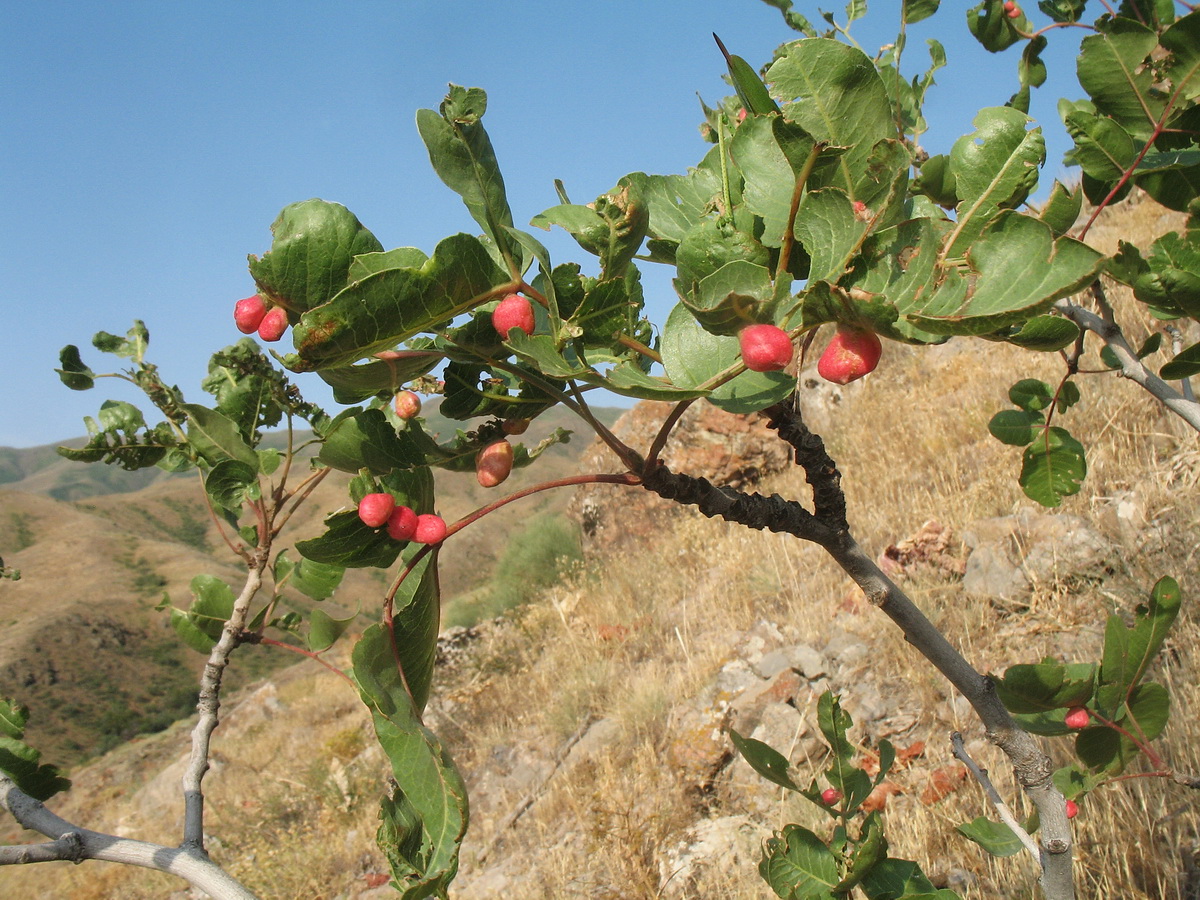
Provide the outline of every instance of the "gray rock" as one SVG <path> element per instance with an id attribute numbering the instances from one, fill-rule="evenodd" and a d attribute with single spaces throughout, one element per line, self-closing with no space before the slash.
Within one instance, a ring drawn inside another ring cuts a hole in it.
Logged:
<path id="1" fill-rule="evenodd" d="M 693 896 L 698 882 L 706 870 L 748 866 L 752 866 L 760 855 L 761 842 L 769 831 L 745 816 L 727 816 L 700 821 L 688 828 L 681 841 L 665 853 L 660 863 L 660 883 L 659 896 L 671 900 Z"/>

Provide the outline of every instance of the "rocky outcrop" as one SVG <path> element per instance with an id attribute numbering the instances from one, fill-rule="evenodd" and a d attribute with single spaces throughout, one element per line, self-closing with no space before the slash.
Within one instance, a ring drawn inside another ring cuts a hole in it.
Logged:
<path id="1" fill-rule="evenodd" d="M 670 469 L 739 489 L 748 489 L 768 475 L 782 471 L 791 464 L 790 448 L 769 429 L 760 415 L 731 415 L 706 402 L 698 402 L 689 407 L 674 429 L 660 457 Z M 580 488 L 569 510 L 582 527 L 586 551 L 602 551 L 614 548 L 627 541 L 642 541 L 680 515 L 681 506 L 644 491 L 603 485 Z M 612 429 L 623 442 L 643 453 L 649 449 L 674 404 L 645 400 L 623 415 Z M 610 450 L 599 441 L 582 457 L 581 470 L 587 472 L 616 471 L 620 467 Z"/>

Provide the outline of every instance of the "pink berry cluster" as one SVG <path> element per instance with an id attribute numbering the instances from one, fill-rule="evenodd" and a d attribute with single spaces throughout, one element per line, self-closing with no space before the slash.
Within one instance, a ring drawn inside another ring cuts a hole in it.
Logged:
<path id="1" fill-rule="evenodd" d="M 1010 18 L 1017 18 L 1021 16 L 1021 8 L 1012 0 L 1007 0 L 1003 5 L 1004 13 Z"/>
<path id="2" fill-rule="evenodd" d="M 284 308 L 277 306 L 268 307 L 263 297 L 259 293 L 236 302 L 234 316 L 236 326 L 243 334 L 251 334 L 257 332 L 261 339 L 268 342 L 276 342 L 280 340 L 288 326 L 287 312 Z"/>
<path id="3" fill-rule="evenodd" d="M 360 520 L 367 526 L 374 529 L 385 527 L 390 538 L 401 542 L 413 541 L 424 544 L 438 544 L 446 537 L 447 527 L 443 519 L 435 514 L 418 515 L 409 507 L 397 505 L 391 493 L 373 493 L 365 495 L 360 501 L 357 509 Z"/>

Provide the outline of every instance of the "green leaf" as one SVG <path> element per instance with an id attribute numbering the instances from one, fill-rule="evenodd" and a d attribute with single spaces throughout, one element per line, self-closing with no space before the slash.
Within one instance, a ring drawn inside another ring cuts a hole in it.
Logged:
<path id="1" fill-rule="evenodd" d="M 1081 400 L 1081 394 L 1079 389 L 1075 382 L 1069 380 L 1062 383 L 1060 387 L 1058 397 L 1056 403 L 1056 407 L 1059 412 L 1064 412 Z"/>
<path id="2" fill-rule="evenodd" d="M 325 519 L 326 532 L 315 539 L 297 542 L 296 549 L 303 556 L 316 562 L 351 568 L 374 567 L 387 568 L 394 563 L 403 545 L 389 537 L 385 529 L 370 529 L 359 519 L 356 509 L 332 514 Z"/>
<path id="3" fill-rule="evenodd" d="M 246 502 L 261 498 L 257 469 L 239 460 L 225 459 L 215 465 L 204 479 L 205 491 L 216 506 L 237 513 Z"/>
<path id="4" fill-rule="evenodd" d="M 991 434 L 1003 443 L 1013 446 L 1026 446 L 1033 441 L 1037 431 L 1044 423 L 1042 417 L 1036 413 L 1023 410 L 1005 410 L 996 414 L 989 422 L 988 429 Z"/>
<path id="5" fill-rule="evenodd" d="M 177 609 L 171 609 L 169 613 L 169 619 L 171 626 L 187 646 L 200 653 L 207 655 L 211 650 L 216 642 L 189 619 L 187 614 Z"/>
<path id="6" fill-rule="evenodd" d="M 712 213 L 714 199 L 721 193 L 721 168 L 719 148 L 714 147 L 697 166 L 685 175 L 649 175 L 639 172 L 624 176 L 638 185 L 650 210 L 649 236 L 659 241 L 677 245 L 691 228 Z"/>
<path id="7" fill-rule="evenodd" d="M 356 255 L 383 250 L 382 246 L 372 233 L 343 205 L 314 198 L 286 206 L 271 226 L 273 237 L 272 247 L 261 259 L 251 256 L 249 262 L 250 272 L 260 292 L 288 310 L 290 322 L 294 323 L 300 314 L 327 301 L 345 287 L 353 259 Z"/>
<path id="8" fill-rule="evenodd" d="M 630 362 L 625 362 L 616 366 L 603 375 L 587 376 L 582 379 L 589 383 L 604 387 L 620 395 L 651 400 L 659 400 L 672 403 L 701 397 L 711 397 L 710 392 L 678 385 L 649 375 L 641 368 Z M 696 325 L 696 331 L 704 332 Z"/>
<path id="9" fill-rule="evenodd" d="M 1200 343 L 1196 343 L 1180 352 L 1168 363 L 1161 368 L 1160 375 L 1165 380 L 1180 380 L 1200 373 Z"/>
<path id="10" fill-rule="evenodd" d="M 1143 64 L 1159 42 L 1154 30 L 1130 18 L 1118 17 L 1106 21 L 1101 32 L 1086 38 L 1081 42 L 1077 68 L 1078 82 L 1088 93 L 1099 112 L 1114 119 L 1136 138 L 1148 139 L 1164 107 L 1164 97 L 1156 88 L 1154 68 Z"/>
<path id="11" fill-rule="evenodd" d="M 134 320 L 134 324 L 124 338 L 103 331 L 96 333 L 93 337 L 93 346 L 102 352 L 111 353 L 123 358 L 129 358 L 140 364 L 142 360 L 150 338 L 143 320 Z"/>
<path id="12" fill-rule="evenodd" d="M 929 17 L 936 13 L 940 4 L 940 0 L 903 0 L 903 6 L 902 21 L 906 24 L 913 24 Z"/>
<path id="13" fill-rule="evenodd" d="M 290 386 L 281 372 L 277 370 L 255 342 L 249 338 L 243 338 L 236 343 L 213 354 L 209 361 L 206 375 L 201 382 L 201 387 L 216 398 L 215 411 L 233 421 L 243 438 L 252 444 L 259 438 L 258 429 L 277 425 L 282 419 L 284 411 L 282 398 L 288 395 Z"/>
<path id="14" fill-rule="evenodd" d="M 58 793 L 68 790 L 71 786 L 71 781 L 61 776 L 57 767 L 49 764 L 39 764 L 41 753 L 23 741 L 24 731 L 29 719 L 29 710 L 12 699 L 0 697 L 0 771 L 9 776 L 20 790 L 37 800 L 44 801 Z"/>
<path id="15" fill-rule="evenodd" d="M 743 59 L 739 56 L 729 54 L 718 35 L 712 34 L 726 60 L 731 82 L 744 108 L 752 115 L 766 115 L 779 112 L 779 108 L 772 98 L 756 71 Z"/>
<path id="16" fill-rule="evenodd" d="M 396 786 L 383 802 L 377 841 L 389 860 L 396 886 L 406 900 L 444 895 L 457 870 L 459 847 L 468 823 L 467 789 L 443 745 L 420 721 L 419 707 L 414 703 L 397 668 L 391 642 L 383 626 L 373 625 L 364 634 L 353 650 L 353 675 L 362 699 L 371 712 L 377 736 L 391 764 Z"/>
<path id="17" fill-rule="evenodd" d="M 816 139 L 837 147 L 848 148 L 824 176 L 810 180 L 810 187 L 834 186 L 842 188 L 852 200 L 868 202 L 880 190 L 868 164 L 877 143 L 897 137 L 890 102 L 886 88 L 873 63 L 861 50 L 831 39 L 817 38 L 787 44 L 768 70 L 766 78 L 774 96 L 782 102 L 786 119 L 799 125 Z"/>
<path id="18" fill-rule="evenodd" d="M 1021 841 L 1007 824 L 992 821 L 984 817 L 979 817 L 971 822 L 958 825 L 955 830 L 979 845 L 993 856 L 1004 857 L 1015 855 L 1023 850 L 1024 846 Z"/>
<path id="19" fill-rule="evenodd" d="M 61 381 L 70 389 L 80 391 L 91 389 L 94 385 L 95 373 L 82 362 L 78 347 L 74 345 L 68 345 L 60 351 L 60 368 L 56 369 Z"/>
<path id="20" fill-rule="evenodd" d="M 815 145 L 814 139 L 797 126 L 789 124 L 778 116 L 749 118 L 740 124 L 729 143 L 732 159 L 745 180 L 743 197 L 747 207 L 763 219 L 763 230 L 760 240 L 766 247 L 779 248 L 787 229 L 791 199 L 798 174 L 781 146 L 776 132 L 777 128 L 788 128 L 787 141 L 790 153 L 807 155 Z"/>
<path id="21" fill-rule="evenodd" d="M 958 139 L 951 150 L 950 164 L 954 173 L 955 190 L 960 200 L 955 228 L 943 253 L 944 257 L 962 256 L 1001 210 L 1017 206 L 1036 189 L 1039 168 L 1045 159 L 1045 144 L 1040 127 L 1028 128 L 1033 120 L 1020 111 L 1007 107 L 992 107 L 981 110 L 973 120 L 975 131 Z"/>
<path id="22" fill-rule="evenodd" d="M 242 437 L 237 425 L 219 412 L 197 404 L 183 404 L 182 408 L 188 415 L 188 439 L 199 454 L 212 466 L 227 459 L 236 460 L 257 471 L 260 463 L 257 455 Z"/>
<path id="23" fill-rule="evenodd" d="M 1071 344 L 1078 338 L 1080 331 L 1077 325 L 1070 320 L 1059 316 L 1041 315 L 1033 318 L 1024 323 L 1017 332 L 1006 336 L 1005 341 L 1021 347 L 1039 352 L 1054 352 Z"/>
<path id="24" fill-rule="evenodd" d="M 283 362 L 295 372 L 345 366 L 382 350 L 388 350 L 423 331 L 435 332 L 456 316 L 492 298 L 498 288 L 510 283 L 509 278 L 496 264 L 480 240 L 464 233 L 446 238 L 437 245 L 433 257 L 418 267 L 399 266 L 379 270 L 347 286 L 325 304 L 304 314 L 292 333 L 297 353 L 286 356 Z"/>
<path id="25" fill-rule="evenodd" d="M 511 256 L 518 272 L 521 268 L 519 248 L 514 246 L 505 228 L 514 224 L 494 150 L 481 119 L 486 109 L 486 94 L 479 88 L 466 89 L 452 83 L 438 113 L 428 109 L 419 110 L 416 118 L 418 130 L 427 149 L 434 169 L 444 183 L 459 194 L 471 215 L 504 256 Z"/>
<path id="26" fill-rule="evenodd" d="M 1094 664 L 1060 664 L 1047 662 L 1038 664 L 1020 664 L 1009 667 L 1005 672 L 1003 678 L 995 682 L 997 693 L 1004 705 L 1013 713 L 1026 714 L 1065 709 L 1086 705 L 1093 696 L 1096 668 Z M 1067 733 L 1060 718 L 1061 733 Z"/>
<path id="27" fill-rule="evenodd" d="M 333 594 L 341 582 L 346 569 L 342 566 L 319 563 L 307 558 L 301 558 L 298 563 L 293 562 L 284 551 L 275 557 L 274 576 L 277 585 L 285 582 L 310 598 L 319 601 L 327 599 Z"/>
<path id="28" fill-rule="evenodd" d="M 1126 714 L 1122 719 L 1122 723 L 1126 729 L 1148 741 L 1153 740 L 1160 736 L 1169 719 L 1170 697 L 1165 687 L 1159 684 L 1151 682 L 1138 685 L 1130 696 Z"/>
<path id="29" fill-rule="evenodd" d="M 1078 493 L 1087 471 L 1084 447 L 1063 428 L 1051 427 L 1025 450 L 1019 482 L 1026 495 L 1045 507 L 1057 507 L 1063 498 Z"/>
<path id="30" fill-rule="evenodd" d="M 1159 44 L 1172 55 L 1164 74 L 1178 103 L 1200 99 L 1200 13 L 1194 10 L 1179 18 L 1159 36 Z M 1175 10 L 1172 4 L 1171 13 Z"/>
<path id="31" fill-rule="evenodd" d="M 699 282 L 694 292 L 681 300 L 707 332 L 722 335 L 735 335 L 749 323 L 757 321 L 772 321 L 772 299 L 773 289 L 770 272 L 766 267 L 744 260 L 738 260 L 725 265 Z"/>
<path id="32" fill-rule="evenodd" d="M 967 261 L 977 275 L 967 280 L 965 292 L 961 290 L 952 270 L 945 272 L 945 282 L 920 311 L 908 315 L 915 324 L 930 331 L 952 334 L 988 334 L 1047 310 L 1054 301 L 1077 291 L 1093 279 L 1103 263 L 1103 256 L 1083 243 L 1064 237 L 1055 239 L 1049 228 L 1039 220 L 1013 212 L 1005 212 L 995 219 L 967 252 Z"/>
<path id="33" fill-rule="evenodd" d="M 189 584 L 194 599 L 187 614 L 189 621 L 215 642 L 220 638 L 225 623 L 232 614 L 236 597 L 232 589 L 222 580 L 212 575 L 202 574 L 194 577 Z"/>
<path id="34" fill-rule="evenodd" d="M 1034 412 L 1047 408 L 1053 401 L 1053 393 L 1048 383 L 1034 379 L 1023 379 L 1014 384 L 1009 391 L 1009 397 L 1012 402 L 1023 410 Z"/>
<path id="35" fill-rule="evenodd" d="M 309 629 L 306 639 L 308 649 L 316 653 L 320 653 L 333 645 L 357 619 L 357 613 L 342 619 L 335 619 L 318 606 L 309 613 Z"/>
<path id="36" fill-rule="evenodd" d="M 866 816 L 861 826 L 857 844 L 851 856 L 844 875 L 835 887 L 835 891 L 841 892 L 848 891 L 862 882 L 872 869 L 886 857 L 888 845 L 878 811 L 873 811 Z"/>
<path id="37" fill-rule="evenodd" d="M 1055 237 L 1064 236 L 1074 225 L 1082 211 L 1083 193 L 1080 189 L 1071 190 L 1056 179 L 1051 192 L 1042 207 L 1039 216 L 1051 229 Z"/>
<path id="38" fill-rule="evenodd" d="M 396 469 L 411 469 L 426 465 L 440 457 L 437 445 L 415 421 L 409 421 L 405 429 L 398 432 L 381 409 L 375 408 L 364 410 L 353 408 L 339 415 L 326 434 L 318 459 L 323 464 L 342 471 L 355 473 L 364 468 L 379 476 Z"/>
<path id="39" fill-rule="evenodd" d="M 867 873 L 862 882 L 862 887 L 870 900 L 892 900 L 896 898 L 910 899 L 919 896 L 934 896 L 935 888 L 916 863 L 911 861 L 890 858 L 881 860 Z M 953 900 L 958 896 L 947 890 L 946 894 Z"/>
<path id="40" fill-rule="evenodd" d="M 773 783 L 797 792 L 801 790 L 788 774 L 789 764 L 787 758 L 765 743 L 752 738 L 745 738 L 731 728 L 729 732 L 731 740 L 739 753 L 756 772 Z"/>
<path id="41" fill-rule="evenodd" d="M 1008 17 L 1003 7 L 1002 0 L 985 0 L 967 11 L 968 27 L 977 40 L 989 51 L 995 53 L 1006 49 L 1021 39 L 1016 22 Z"/>
<path id="42" fill-rule="evenodd" d="M 839 880 L 837 859 L 816 834 L 796 824 L 789 824 L 776 836 L 764 841 L 763 857 L 759 865 L 760 874 L 781 898 L 805 898 L 809 900 L 834 900 L 833 887 Z"/>
<path id="43" fill-rule="evenodd" d="M 919 173 L 912 183 L 913 192 L 927 196 L 940 206 L 949 209 L 956 208 L 961 201 L 956 188 L 956 177 L 948 155 L 939 154 L 931 156 L 921 164 Z"/>
<path id="44" fill-rule="evenodd" d="M 838 281 L 846 271 L 849 262 L 862 242 L 867 230 L 867 223 L 855 216 L 850 199 L 841 190 L 831 188 L 806 192 L 799 209 L 795 229 L 796 236 L 803 244 L 811 259 L 809 281 L 820 280 Z"/>
<path id="45" fill-rule="evenodd" d="M 940 275 L 937 265 L 940 243 L 939 226 L 928 218 L 918 218 L 869 235 L 862 247 L 851 274 L 842 282 L 848 293 L 830 304 L 829 312 L 812 321 L 839 321 L 847 317 L 837 311 L 849 304 L 854 310 L 855 316 L 869 321 L 873 330 L 882 336 L 910 343 L 941 343 L 949 338 L 920 329 L 909 320 L 908 315 L 920 310 L 929 294 L 936 290 Z M 811 296 L 824 289 L 817 284 L 805 292 L 805 304 L 807 308 Z M 868 300 L 849 301 L 849 295 L 872 297 Z"/>
<path id="46" fill-rule="evenodd" d="M 29 712 L 28 708 L 11 699 L 0 697 L 0 736 L 18 740 L 22 738 L 29 718 Z"/>
<path id="47" fill-rule="evenodd" d="M 1154 585 L 1148 606 L 1139 606 L 1135 614 L 1135 623 L 1132 630 L 1127 628 L 1121 618 L 1115 615 L 1109 617 L 1106 632 L 1101 680 L 1106 684 L 1117 685 L 1120 696 L 1126 694 L 1131 687 L 1138 685 L 1160 650 L 1168 632 L 1178 615 L 1181 604 L 1181 593 L 1178 583 L 1170 577 L 1164 577 Z"/>
<path id="48" fill-rule="evenodd" d="M 680 388 L 694 390 L 737 363 L 741 355 L 737 337 L 713 335 L 703 329 L 684 305 L 678 304 L 669 315 L 664 327 L 661 349 L 664 367 L 672 383 Z M 745 413 L 760 410 L 787 397 L 795 389 L 795 378 L 782 372 L 745 372 L 714 389 L 707 399 L 726 412 Z"/>
<path id="49" fill-rule="evenodd" d="M 1136 161 L 1140 148 L 1133 138 L 1120 124 L 1109 118 L 1099 115 L 1082 103 L 1071 104 L 1067 101 L 1060 101 L 1060 111 L 1067 131 L 1075 145 L 1068 155 L 1068 161 L 1081 167 L 1088 176 L 1104 183 L 1116 182 Z"/>
<path id="50" fill-rule="evenodd" d="M 318 372 L 319 376 L 332 387 L 335 401 L 344 404 L 353 404 L 384 393 L 397 393 L 408 382 L 433 370 L 444 358 L 441 353 L 428 349 L 406 349 L 395 351 L 382 351 L 376 354 L 377 359 L 361 364 L 322 368 Z"/>
<path id="51" fill-rule="evenodd" d="M 766 248 L 752 236 L 740 230 L 727 218 L 704 220 L 695 226 L 685 235 L 676 252 L 677 276 L 676 289 L 682 293 L 693 293 L 700 281 L 716 272 L 730 262 L 743 261 L 760 266 L 768 266 L 769 254 Z"/>

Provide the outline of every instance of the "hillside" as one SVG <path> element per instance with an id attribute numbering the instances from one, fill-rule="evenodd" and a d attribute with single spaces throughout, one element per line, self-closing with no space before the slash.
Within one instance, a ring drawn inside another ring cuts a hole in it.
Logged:
<path id="1" fill-rule="evenodd" d="M 20 582 L 0 581 L 0 690 L 35 710 L 29 736 L 51 758 L 69 763 L 108 749 L 137 734 L 157 731 L 193 710 L 201 656 L 182 646 L 163 613 L 153 609 L 165 594 L 184 609 L 190 601 L 189 583 L 196 574 L 212 572 L 234 585 L 240 577 L 237 562 L 217 536 L 194 473 L 170 477 L 157 469 L 130 474 L 114 467 L 70 462 L 44 449 L 2 449 L 5 475 L 19 476 L 0 487 L 0 558 L 23 573 Z M 460 594 L 478 593 L 509 544 L 502 541 L 462 541 L 442 555 L 444 592 L 449 604 Z M 561 492 L 547 492 L 494 517 L 501 533 L 518 537 L 534 523 L 554 523 L 569 498 Z M 373 570 L 351 570 L 328 610 L 341 617 L 360 609 L 366 623 L 374 617 L 372 598 L 380 595 L 384 575 Z M 440 511 L 451 520 L 491 499 L 469 473 L 439 473 Z M 345 503 L 347 475 L 328 478 L 296 518 L 300 538 L 320 534 L 322 514 Z M 550 450 L 539 469 L 516 470 L 510 483 L 519 486 L 572 472 L 587 443 L 577 440 Z M 243 684 L 295 659 L 289 654 L 263 650 L 233 669 L 234 684 Z M 527 436 L 533 443 L 554 428 L 568 424 L 561 411 L 551 411 Z M 428 427 L 448 431 L 454 426 L 438 416 L 432 403 Z M 600 410 L 611 421 L 618 411 Z"/>
<path id="2" fill-rule="evenodd" d="M 733 757 L 726 728 L 767 740 L 786 754 L 803 784 L 824 767 L 816 715 L 817 696 L 832 687 L 856 722 L 850 736 L 867 759 L 885 736 L 901 750 L 882 802 L 892 856 L 916 859 L 935 881 L 971 900 L 1022 900 L 1034 895 L 1034 874 L 1023 856 L 994 860 L 954 833 L 954 825 L 990 813 L 981 791 L 951 755 L 947 734 L 957 729 L 1020 817 L 1028 814 L 1004 758 L 988 744 L 973 714 L 819 550 L 783 536 L 740 529 L 623 488 L 605 487 L 578 499 L 572 509 L 586 526 L 585 561 L 526 606 L 470 632 L 457 632 L 426 716 L 468 779 L 473 820 L 453 896 L 462 900 L 699 900 L 772 897 L 755 872 L 761 839 L 788 820 L 823 830 L 830 820 L 806 802 L 787 799 Z M 953 342 L 922 352 L 889 344 L 877 373 L 843 390 L 802 374 L 800 403 L 843 472 L 852 531 L 980 670 L 998 673 L 1014 662 L 1097 659 L 1106 614 L 1131 612 L 1158 576 L 1171 573 L 1182 583 L 1185 609 L 1152 674 L 1170 688 L 1175 712 L 1158 750 L 1180 772 L 1200 773 L 1200 677 L 1195 561 L 1200 521 L 1198 440 L 1133 384 L 1119 379 L 1082 377 L 1083 400 L 1065 418 L 1089 449 L 1085 489 L 1052 512 L 1033 506 L 1016 484 L 1020 453 L 988 436 L 986 425 L 1018 377 L 1060 378 L 1061 360 L 1000 345 Z M 386 768 L 354 693 L 336 674 L 301 664 L 248 688 L 232 702 L 216 738 L 207 827 L 214 857 L 266 900 L 312 897 L 364 900 L 393 896 L 373 834 Z M 1077 820 L 1079 896 L 1158 900 L 1195 896 L 1199 818 L 1191 793 L 1165 779 L 1140 778 L 1107 785 L 1088 798 Z M 177 843 L 181 808 L 177 785 L 187 740 L 182 725 L 126 745 L 74 772 L 76 788 L 49 804 L 62 815 L 97 828 Z M 803 473 L 759 463 L 752 425 L 699 414 L 668 443 L 667 456 L 731 474 L 761 492 L 807 498 Z M 167 877 L 90 862 L 80 866 L 30 866 L 3 874 L 13 897 L 141 900 L 184 891 Z M 643 434 L 660 410 L 646 405 L 618 425 L 622 434 Z M 1133 217 L 1105 227 L 1109 243 L 1155 225 Z"/>

